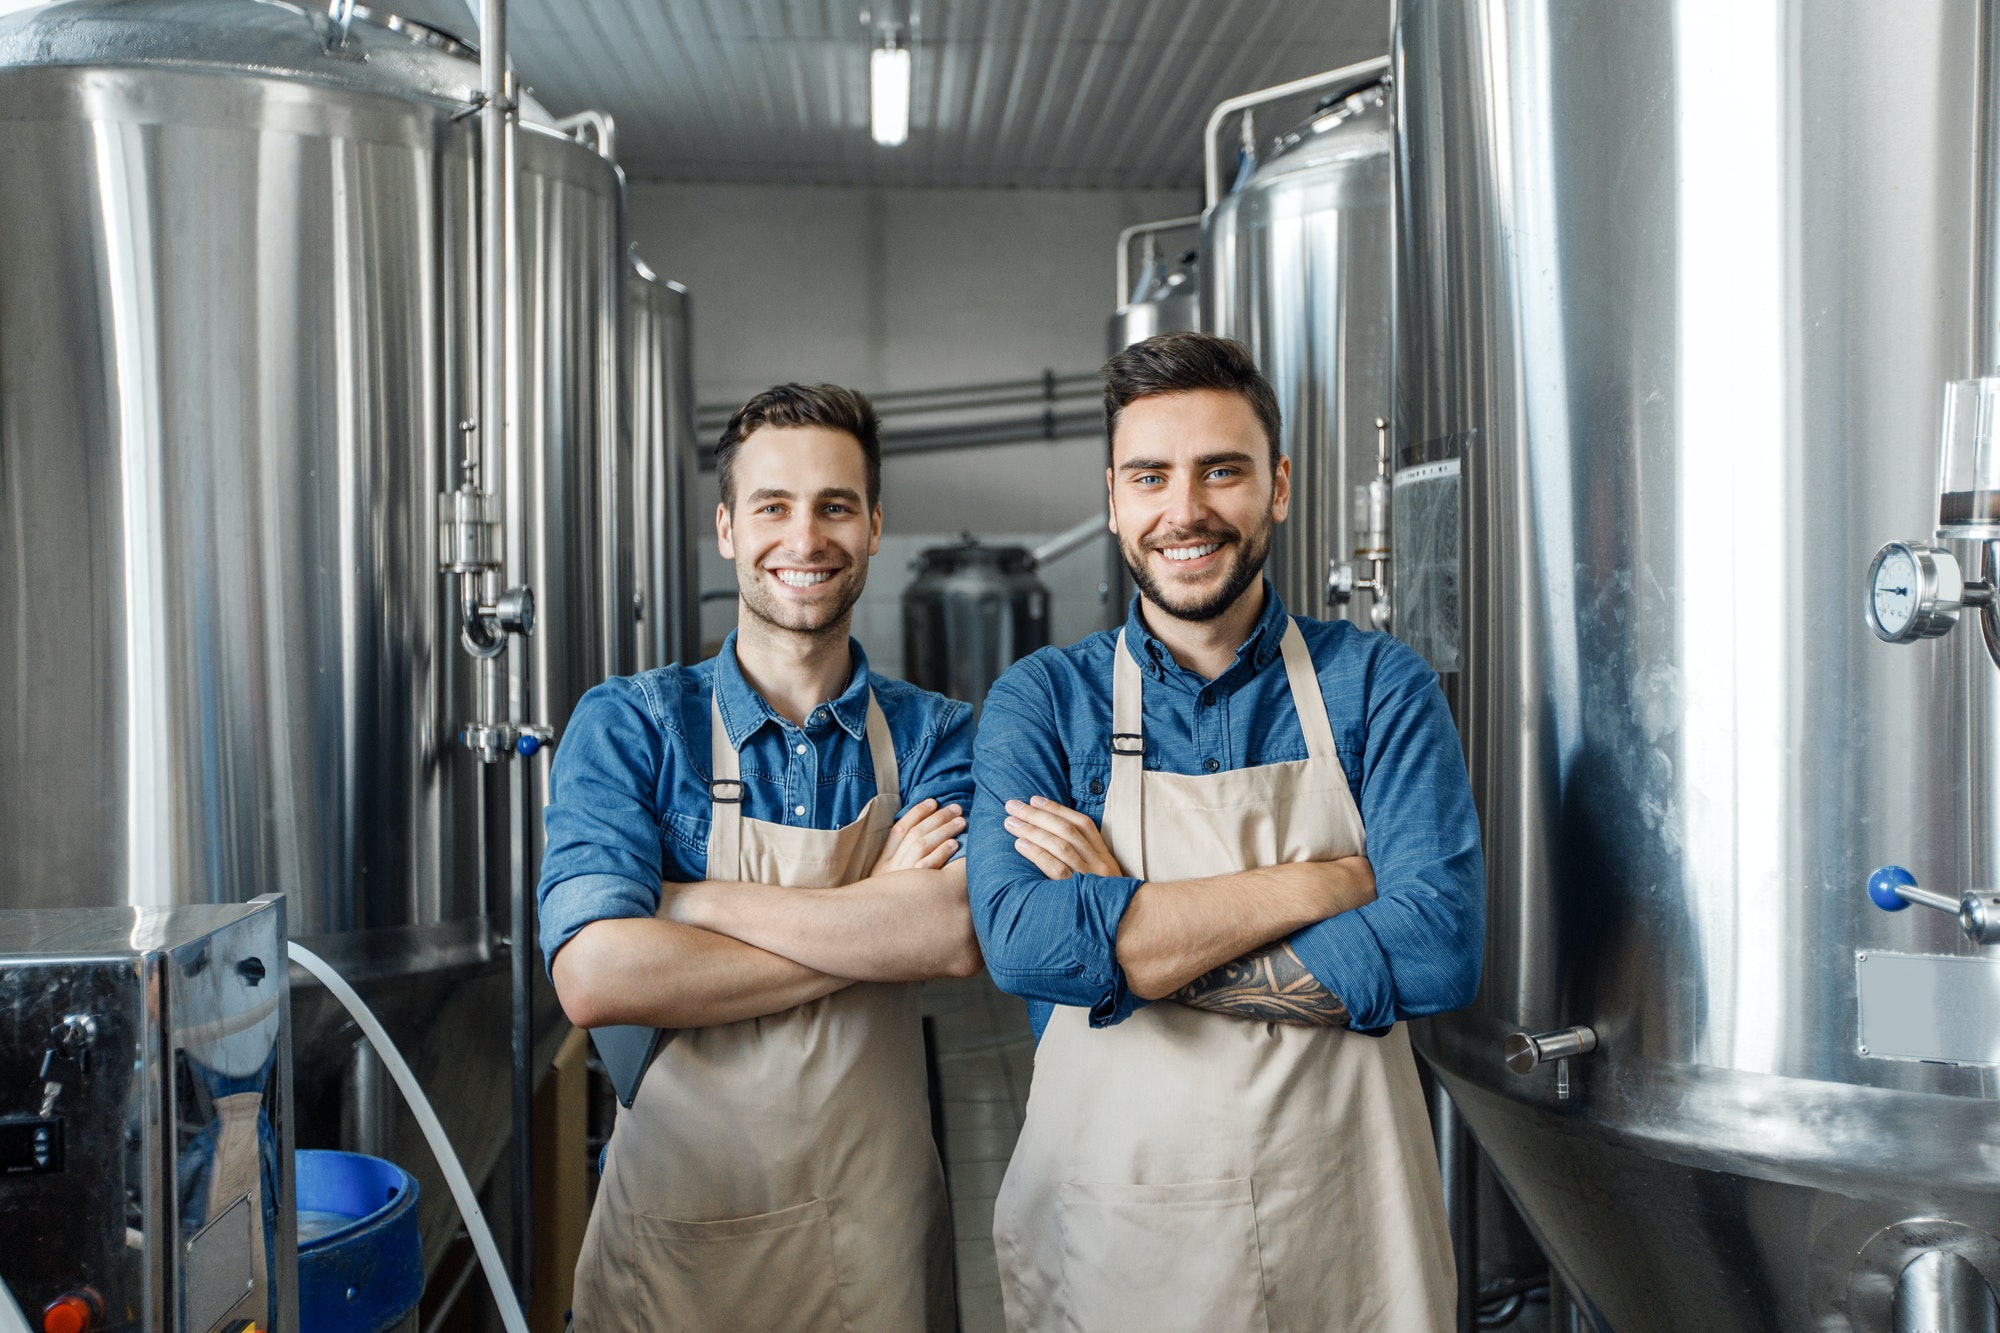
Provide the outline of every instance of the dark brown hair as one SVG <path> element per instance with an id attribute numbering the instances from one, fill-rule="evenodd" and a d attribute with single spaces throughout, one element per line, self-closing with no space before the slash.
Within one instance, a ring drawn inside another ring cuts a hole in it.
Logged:
<path id="1" fill-rule="evenodd" d="M 866 461 L 867 504 L 871 510 L 880 501 L 880 421 L 869 399 L 861 393 L 835 385 L 785 383 L 756 394 L 732 415 L 718 442 L 715 455 L 722 503 L 733 511 L 735 496 L 733 466 L 736 449 L 747 436 L 764 427 L 788 428 L 816 426 L 848 433 L 861 445 Z"/>
<path id="2" fill-rule="evenodd" d="M 1138 399 L 1197 390 L 1215 390 L 1240 394 L 1246 399 L 1266 433 L 1273 472 L 1281 453 L 1279 401 L 1267 379 L 1262 375 L 1248 349 L 1237 341 L 1197 332 L 1170 332 L 1149 337 L 1114 354 L 1102 367 L 1107 436 L 1114 436 L 1122 409 Z"/>

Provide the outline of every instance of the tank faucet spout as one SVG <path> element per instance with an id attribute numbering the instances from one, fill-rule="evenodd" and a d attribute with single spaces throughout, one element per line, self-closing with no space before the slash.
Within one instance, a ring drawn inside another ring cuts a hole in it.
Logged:
<path id="1" fill-rule="evenodd" d="M 1559 1099 L 1567 1100 L 1571 1098 L 1570 1060 L 1590 1054 L 1598 1048 L 1598 1038 L 1593 1028 L 1586 1026 L 1572 1027 L 1538 1034 L 1514 1033 L 1503 1040 L 1503 1056 L 1509 1068 L 1517 1074 L 1527 1074 L 1543 1063 L 1555 1062 L 1557 1077 L 1556 1091 Z"/>

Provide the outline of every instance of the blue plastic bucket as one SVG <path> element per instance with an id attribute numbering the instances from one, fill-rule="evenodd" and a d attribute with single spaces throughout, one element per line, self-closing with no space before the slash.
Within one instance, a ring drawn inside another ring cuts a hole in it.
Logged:
<path id="1" fill-rule="evenodd" d="M 417 1305 L 425 1283 L 417 1211 L 419 1185 L 411 1175 L 389 1162 L 366 1155 L 334 1151 L 300 1150 L 295 1155 L 295 1182 L 299 1224 L 299 1308 L 302 1333 L 383 1333 L 403 1320 Z"/>

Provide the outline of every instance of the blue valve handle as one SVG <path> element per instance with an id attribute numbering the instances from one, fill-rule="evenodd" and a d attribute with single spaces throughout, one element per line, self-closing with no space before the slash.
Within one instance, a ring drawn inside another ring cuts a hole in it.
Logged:
<path id="1" fill-rule="evenodd" d="M 1880 909 L 1891 912 L 1904 910 L 1912 904 L 1897 892 L 1898 886 L 1915 888 L 1917 884 L 1916 878 L 1905 868 L 1894 865 L 1886 865 L 1873 872 L 1867 882 L 1867 894 Z"/>
<path id="2" fill-rule="evenodd" d="M 524 733 L 518 737 L 515 747 L 519 755 L 523 758 L 531 758 L 542 748 L 543 742 L 539 737 L 529 733 Z M 1873 882 L 1871 879 L 1871 893 Z"/>

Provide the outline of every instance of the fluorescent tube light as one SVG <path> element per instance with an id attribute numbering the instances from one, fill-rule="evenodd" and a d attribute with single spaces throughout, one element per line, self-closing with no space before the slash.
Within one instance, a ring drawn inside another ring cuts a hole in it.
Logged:
<path id="1" fill-rule="evenodd" d="M 871 51 L 871 133 L 875 142 L 886 147 L 900 146 L 908 139 L 911 89 L 911 51 L 906 47 L 880 47 Z"/>

